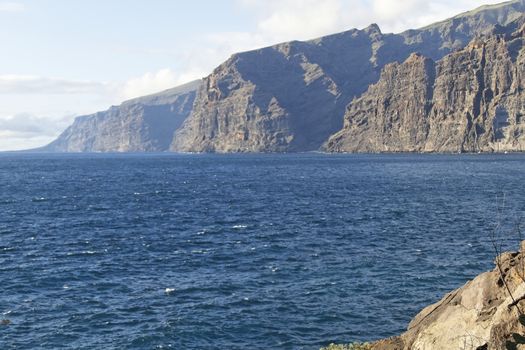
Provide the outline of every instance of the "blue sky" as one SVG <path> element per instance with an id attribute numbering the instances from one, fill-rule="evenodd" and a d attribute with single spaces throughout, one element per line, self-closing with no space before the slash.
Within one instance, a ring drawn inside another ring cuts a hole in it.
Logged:
<path id="1" fill-rule="evenodd" d="M 106 109 L 127 99 L 162 90 L 204 76 L 233 53 L 294 39 L 304 40 L 356 27 L 362 28 L 373 22 L 378 23 L 384 32 L 398 32 L 405 29 L 419 27 L 483 5 L 498 2 L 479 0 L 223 0 L 219 1 L 135 0 L 0 0 L 0 40 L 2 47 L 0 58 L 0 150 L 24 149 L 46 144 L 59 134 L 76 116 Z"/>

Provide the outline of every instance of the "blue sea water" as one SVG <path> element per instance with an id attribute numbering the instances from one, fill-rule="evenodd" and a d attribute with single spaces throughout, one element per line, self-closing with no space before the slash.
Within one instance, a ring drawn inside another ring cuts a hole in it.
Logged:
<path id="1" fill-rule="evenodd" d="M 516 245 L 518 239 L 510 230 L 525 211 L 525 155 L 334 155 L 312 154 L 284 155 L 100 155 L 61 155 L 1 154 L 0 161 L 0 318 L 12 323 L 0 326 L 0 349 L 316 349 L 329 343 L 371 340 L 401 333 L 418 310 L 492 266 L 491 235 L 497 223 L 503 224 L 503 231 L 495 232 L 504 245 Z"/>

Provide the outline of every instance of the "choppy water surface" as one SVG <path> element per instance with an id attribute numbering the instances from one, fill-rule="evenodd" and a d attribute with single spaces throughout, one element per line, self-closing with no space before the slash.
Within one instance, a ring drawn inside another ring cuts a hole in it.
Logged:
<path id="1" fill-rule="evenodd" d="M 482 271 L 492 268 L 493 252 L 490 247 L 490 232 L 496 222 L 510 223 L 525 211 L 525 155 L 478 156 L 402 155 L 136 155 L 37 155 L 5 154 L 0 156 L 0 319 L 9 319 L 12 324 L 0 326 L 1 349 L 170 349 L 316 349 L 332 341 L 371 340 L 400 333 L 419 310 Z"/>

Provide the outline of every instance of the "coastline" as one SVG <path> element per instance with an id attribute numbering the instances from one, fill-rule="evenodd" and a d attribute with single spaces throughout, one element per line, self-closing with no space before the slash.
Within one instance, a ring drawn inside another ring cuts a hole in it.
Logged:
<path id="1" fill-rule="evenodd" d="M 495 258 L 495 265 L 494 270 L 482 273 L 459 288 L 447 294 L 438 302 L 428 306 L 412 319 L 405 332 L 401 335 L 368 343 L 339 345 L 332 344 L 321 350 L 428 350 L 449 349 L 484 350 L 521 349 L 517 346 L 523 339 L 519 337 L 525 333 L 525 326 L 521 320 L 525 306 L 525 241 L 523 241 L 518 252 L 504 252 Z"/>

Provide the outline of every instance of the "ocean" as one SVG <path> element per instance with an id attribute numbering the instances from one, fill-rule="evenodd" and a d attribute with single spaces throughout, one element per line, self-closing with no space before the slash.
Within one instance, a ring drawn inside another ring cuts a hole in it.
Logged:
<path id="1" fill-rule="evenodd" d="M 329 155 L 325 154 L 241 155 L 107 154 L 40 154 L 0 153 L 0 320 L 0 349 L 317 349 L 331 342 L 368 341 L 401 333 L 420 310 L 483 271 L 493 269 L 494 252 L 492 241 L 516 249 L 520 238 L 515 228 L 525 211 L 525 155 Z"/>

